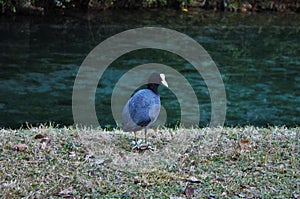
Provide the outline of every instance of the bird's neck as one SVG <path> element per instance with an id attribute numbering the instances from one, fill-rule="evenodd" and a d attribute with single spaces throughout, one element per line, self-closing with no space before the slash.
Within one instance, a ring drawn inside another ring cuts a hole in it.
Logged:
<path id="1" fill-rule="evenodd" d="M 158 95 L 158 88 L 159 84 L 151 83 L 150 82 L 147 86 L 147 88 L 151 90 L 156 94 Z"/>

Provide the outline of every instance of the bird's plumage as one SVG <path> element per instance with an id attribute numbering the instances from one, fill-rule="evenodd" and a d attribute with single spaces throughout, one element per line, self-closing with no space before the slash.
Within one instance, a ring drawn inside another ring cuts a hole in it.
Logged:
<path id="1" fill-rule="evenodd" d="M 168 87 L 168 85 L 165 79 L 165 75 L 158 73 L 152 73 L 149 78 L 147 88 L 138 91 L 129 99 L 124 107 L 122 114 L 122 127 L 123 131 L 127 132 L 131 131 L 135 132 L 145 128 L 145 140 L 146 138 L 146 134 L 147 128 L 155 122 L 158 117 L 160 110 L 160 97 L 158 93 L 158 86 L 162 84 Z"/>
<path id="2" fill-rule="evenodd" d="M 153 92 L 152 90 L 148 89 L 143 89 L 135 93 L 135 95 L 131 97 L 125 106 L 122 114 L 123 122 L 122 126 L 124 131 L 138 131 L 144 128 L 149 126 L 155 122 L 159 114 L 160 110 L 160 99 L 159 95 Z"/>

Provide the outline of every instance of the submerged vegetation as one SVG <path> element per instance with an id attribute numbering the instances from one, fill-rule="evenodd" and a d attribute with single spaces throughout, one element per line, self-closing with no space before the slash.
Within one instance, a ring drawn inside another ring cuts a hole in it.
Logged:
<path id="1" fill-rule="evenodd" d="M 42 0 L 0 0 L 1 12 L 2 14 L 15 13 L 22 13 L 31 14 L 35 13 L 42 14 L 56 10 L 64 10 L 77 9 L 84 10 L 88 9 L 93 10 L 101 10 L 119 8 L 125 9 L 150 8 L 169 8 L 180 9 L 187 12 L 190 7 L 195 8 L 228 11 L 240 11 L 244 12 L 251 11 L 261 11 L 298 12 L 300 11 L 300 4 L 298 0 L 79 0 L 50 0 L 46 1 Z"/>
<path id="2" fill-rule="evenodd" d="M 300 157 L 299 144 L 300 128 L 273 127 L 265 128 L 259 128 L 251 126 L 235 128 L 221 127 L 217 128 L 173 129 L 164 128 L 149 132 L 150 141 L 157 150 L 151 151 L 131 151 L 133 135 L 117 130 L 108 131 L 102 130 L 79 129 L 72 127 L 58 128 L 42 126 L 35 128 L 13 130 L 7 129 L 0 130 L 0 198 L 7 198 L 25 197 L 30 198 L 53 198 L 57 197 L 70 198 L 200 198 L 299 198 L 300 174 Z M 143 137 L 143 133 L 138 136 Z"/>

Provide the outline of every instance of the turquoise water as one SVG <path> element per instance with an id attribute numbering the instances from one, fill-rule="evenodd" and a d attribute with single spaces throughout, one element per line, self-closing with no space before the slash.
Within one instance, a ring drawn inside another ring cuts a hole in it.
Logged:
<path id="1" fill-rule="evenodd" d="M 225 85 L 227 101 L 226 125 L 243 125 L 252 124 L 257 126 L 276 125 L 284 125 L 291 126 L 300 125 L 300 15 L 260 14 L 213 13 L 209 12 L 200 13 L 194 12 L 184 13 L 167 10 L 163 11 L 138 11 L 134 13 L 125 11 L 108 11 L 95 14 L 75 14 L 68 16 L 18 17 L 0 17 L 0 24 L 0 69 L 0 127 L 18 127 L 26 122 L 37 124 L 52 121 L 58 124 L 69 125 L 73 123 L 72 108 L 72 91 L 75 78 L 79 68 L 84 59 L 92 49 L 105 39 L 116 34 L 129 29 L 148 26 L 155 26 L 173 29 L 186 34 L 201 44 L 208 52 L 218 67 Z M 186 77 L 194 89 L 200 105 L 200 125 L 205 126 L 209 125 L 211 114 L 211 107 L 209 93 L 204 81 L 199 79 L 199 75 L 188 62 L 171 53 L 152 49 L 144 49 L 129 53 L 114 61 L 101 78 L 97 90 L 95 103 L 99 122 L 102 126 L 108 125 L 115 126 L 110 107 L 111 93 L 119 78 L 130 69 L 141 64 L 155 62 L 171 66 Z M 168 112 L 167 124 L 172 125 L 177 124 L 180 119 L 180 107 L 175 95 L 166 88 L 161 88 L 162 103 Z"/>

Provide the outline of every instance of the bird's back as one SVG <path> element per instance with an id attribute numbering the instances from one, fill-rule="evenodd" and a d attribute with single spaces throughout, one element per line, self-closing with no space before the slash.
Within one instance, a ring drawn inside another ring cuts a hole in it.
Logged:
<path id="1" fill-rule="evenodd" d="M 131 97 L 125 106 L 122 113 L 122 127 L 124 131 L 137 131 L 149 126 L 155 122 L 159 114 L 160 110 L 160 97 L 152 91 L 148 89 L 143 89 L 139 91 L 136 94 Z"/>

